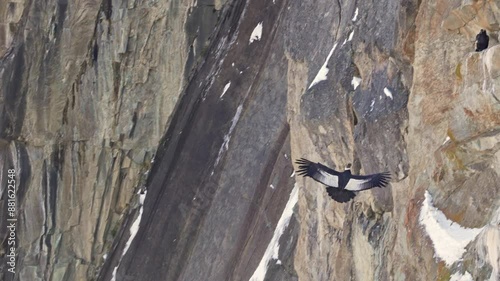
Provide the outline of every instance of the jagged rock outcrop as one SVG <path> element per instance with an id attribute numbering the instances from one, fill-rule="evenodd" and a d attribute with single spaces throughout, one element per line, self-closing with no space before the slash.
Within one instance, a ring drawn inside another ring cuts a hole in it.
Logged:
<path id="1" fill-rule="evenodd" d="M 0 157 L 1 207 L 7 207 L 7 168 L 14 167 L 18 181 L 17 264 L 15 275 L 8 273 L 4 254 L 0 268 L 4 280 L 250 280 L 407 280 L 500 280 L 500 199 L 498 189 L 500 178 L 500 63 L 498 40 L 500 10 L 496 1 L 423 0 L 362 2 L 356 1 L 219 0 L 195 1 L 79 1 L 74 2 L 56 1 L 21 1 L 0 3 L 0 88 Z M 303 157 L 339 168 L 352 161 L 355 172 L 369 173 L 387 170 L 393 177 L 390 188 L 367 190 L 345 205 L 332 201 L 318 182 L 293 176 L 293 159 Z M 490 47 L 481 53 L 473 52 L 475 35 L 483 27 L 490 36 Z M 7 214 L 1 213 L 2 254 L 7 253 Z M 466 233 L 457 242 L 448 228 L 451 223 L 454 231 Z M 138 189 L 146 190 L 144 202 L 135 195 Z M 442 251 L 453 247 L 452 255 Z"/>

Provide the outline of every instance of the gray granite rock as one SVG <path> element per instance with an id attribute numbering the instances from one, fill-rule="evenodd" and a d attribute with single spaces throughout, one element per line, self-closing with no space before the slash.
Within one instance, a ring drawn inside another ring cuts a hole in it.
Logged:
<path id="1" fill-rule="evenodd" d="M 290 220 L 278 240 L 277 257 L 269 259 L 264 280 L 445 280 L 468 273 L 476 280 L 496 280 L 500 273 L 497 259 L 500 245 L 498 184 L 500 115 L 498 38 L 500 11 L 495 1 L 328 1 L 244 0 L 162 1 L 6 1 L 0 4 L 0 184 L 0 208 L 7 208 L 7 169 L 16 169 L 18 210 L 16 275 L 7 272 L 7 212 L 0 213 L 0 280 L 110 280 L 115 276 L 116 280 L 250 280 L 271 242 L 293 189 L 298 195 Z M 352 201 L 342 205 L 331 200 L 322 185 L 308 178 L 293 177 L 293 161 L 300 156 L 339 169 L 352 162 L 356 173 L 391 172 L 390 187 L 362 192 Z M 448 265 L 437 256 L 433 241 L 420 220 L 425 191 L 433 197 L 432 203 L 448 220 L 465 228 L 481 228 L 480 233 L 465 247 L 463 258 Z M 490 35 L 490 48 L 481 53 L 472 52 L 476 32 L 483 27 Z M 259 40 L 250 41 L 251 35 L 259 24 L 263 25 Z M 143 206 L 137 191 L 148 191 Z"/>

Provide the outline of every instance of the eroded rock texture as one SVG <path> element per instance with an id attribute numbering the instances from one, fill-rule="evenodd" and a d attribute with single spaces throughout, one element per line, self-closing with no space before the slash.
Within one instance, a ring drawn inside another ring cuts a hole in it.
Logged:
<path id="1" fill-rule="evenodd" d="M 496 1 L 341 1 L 235 0 L 195 1 L 82 0 L 76 1 L 5 1 L 0 4 L 0 157 L 2 262 L 0 267 L 3 280 L 248 280 L 261 262 L 294 188 L 298 189 L 298 202 L 283 234 L 278 237 L 279 248 L 266 267 L 265 280 L 447 280 L 461 276 L 481 280 L 500 280 L 500 218 L 500 48 L 497 44 L 500 27 L 500 7 Z M 366 191 L 345 205 L 332 201 L 318 182 L 293 176 L 293 160 L 302 156 L 338 169 L 351 162 L 358 173 L 389 171 L 393 179 L 389 188 Z M 452 222 L 466 228 L 480 229 L 480 233 L 468 244 L 461 259 L 446 264 L 436 253 L 435 243 L 420 220 L 425 191 L 433 197 L 432 204 Z M 18 184 L 17 274 L 6 272 L 6 171 L 15 167 Z M 490 34 L 490 48 L 480 53 L 473 52 L 475 35 L 482 28 Z M 148 190 L 143 208 L 136 194 L 140 188 Z"/>
<path id="2" fill-rule="evenodd" d="M 1 89 L 0 130 L 3 174 L 8 166 L 17 170 L 20 183 L 18 195 L 19 210 L 17 236 L 20 243 L 16 280 L 91 280 L 97 275 L 97 271 L 117 234 L 124 216 L 130 208 L 135 191 L 144 179 L 160 139 L 164 133 L 192 67 L 201 60 L 202 50 L 220 12 L 212 7 L 204 9 L 209 3 L 200 3 L 173 1 L 147 2 L 137 1 L 5 1 L 1 4 Z M 2 234 L 5 234 L 5 218 L 2 214 Z M 4 275 L 7 281 L 13 276 Z M 191 31 L 186 30 L 188 21 Z"/>

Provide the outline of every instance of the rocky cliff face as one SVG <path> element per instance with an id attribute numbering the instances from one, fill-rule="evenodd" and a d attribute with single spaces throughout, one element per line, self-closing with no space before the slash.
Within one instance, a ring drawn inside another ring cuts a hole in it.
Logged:
<path id="1" fill-rule="evenodd" d="M 500 94 L 500 49 L 497 45 L 500 26 L 500 6 L 494 1 L 378 1 L 374 3 L 350 1 L 151 1 L 21 1 L 0 3 L 0 85 L 2 89 L 0 113 L 0 173 L 2 210 L 6 210 L 8 169 L 15 168 L 17 184 L 16 274 L 11 274 L 4 254 L 0 267 L 3 280 L 452 280 L 500 280 Z M 342 205 L 331 200 L 318 182 L 294 176 L 292 161 L 302 156 L 338 169 L 353 162 L 355 172 L 372 173 L 387 170 L 393 177 L 390 187 L 363 192 L 352 202 Z M 490 48 L 480 53 L 473 52 L 475 35 L 482 27 L 490 34 Z M 1 211 L 2 254 L 8 253 L 7 212 Z"/>
<path id="2" fill-rule="evenodd" d="M 10 167 L 16 168 L 19 185 L 17 238 L 19 242 L 16 280 L 92 280 L 117 235 L 125 214 L 129 212 L 135 191 L 145 179 L 152 159 L 192 67 L 198 62 L 219 12 L 205 3 L 118 1 L 84 1 L 5 1 L 1 4 L 1 82 L 2 94 L 0 131 L 3 174 Z M 2 211 L 6 204 L 6 173 L 2 175 Z M 5 233 L 6 218 L 2 212 L 2 238 Z M 2 270 L 6 280 L 10 280 L 6 270 Z"/>

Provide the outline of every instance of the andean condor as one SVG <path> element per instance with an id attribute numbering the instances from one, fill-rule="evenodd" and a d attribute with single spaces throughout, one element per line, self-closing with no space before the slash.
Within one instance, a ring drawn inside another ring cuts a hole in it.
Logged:
<path id="1" fill-rule="evenodd" d="M 356 196 L 356 192 L 373 188 L 374 187 L 384 187 L 390 182 L 390 174 L 387 172 L 368 175 L 352 175 L 350 169 L 352 164 L 348 164 L 343 172 L 339 172 L 329 168 L 319 163 L 314 163 L 306 159 L 302 158 L 295 161 L 299 166 L 297 173 L 303 176 L 308 176 L 321 183 L 327 186 L 326 188 L 327 192 L 332 199 L 338 202 L 344 203 L 349 201 Z"/>
<path id="2" fill-rule="evenodd" d="M 476 39 L 476 52 L 479 52 L 488 48 L 489 41 L 489 37 L 484 29 L 481 29 L 479 34 L 477 34 Z"/>

